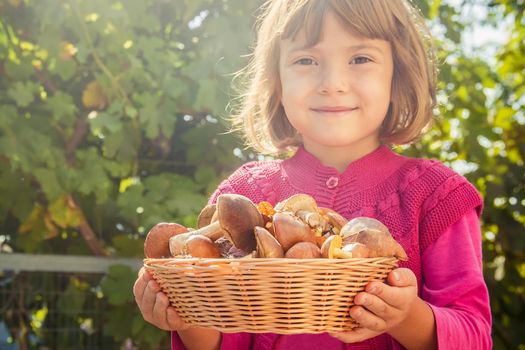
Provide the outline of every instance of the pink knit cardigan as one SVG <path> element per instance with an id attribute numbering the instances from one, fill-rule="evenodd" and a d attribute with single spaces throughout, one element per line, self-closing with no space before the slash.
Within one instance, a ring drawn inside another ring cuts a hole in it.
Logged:
<path id="1" fill-rule="evenodd" d="M 429 293 L 429 288 L 436 288 L 433 278 L 457 286 L 458 299 L 446 300 L 450 305 L 429 304 L 435 313 L 440 348 L 452 349 L 466 337 L 476 349 L 490 349 L 490 311 L 487 292 L 482 275 L 479 218 L 482 208 L 482 201 L 477 191 L 466 179 L 437 161 L 404 157 L 393 152 L 387 146 L 382 146 L 371 153 L 352 163 L 341 174 L 334 168 L 325 166 L 303 148 L 299 148 L 294 156 L 286 160 L 251 162 L 242 166 L 220 185 L 209 201 L 214 202 L 220 193 L 238 193 L 246 196 L 256 203 L 265 200 L 273 204 L 296 193 L 306 193 L 312 195 L 320 206 L 332 208 L 349 219 L 359 216 L 367 216 L 377 218 L 387 226 L 396 240 L 403 246 L 409 257 L 409 261 L 400 265 L 411 269 L 417 277 L 420 296 L 429 300 L 441 292 Z M 343 344 L 326 334 L 310 335 L 280 336 L 273 334 L 239 334 L 222 334 L 222 349 L 252 349 L 293 348 L 302 343 L 309 348 L 332 349 L 383 349 L 402 348 L 390 336 L 384 334 L 359 344 Z M 462 244 L 463 255 L 446 254 L 451 250 L 449 244 Z M 184 348 L 174 332 L 172 349 Z M 458 271 L 455 260 L 459 256 L 466 258 Z M 467 304 L 471 305 L 464 314 L 461 309 L 465 304 L 463 298 L 468 298 Z M 444 256 L 453 260 L 442 264 Z M 453 313 L 458 308 L 461 315 Z M 474 334 L 463 334 L 466 330 Z M 460 233 L 460 237 L 453 236 Z"/>

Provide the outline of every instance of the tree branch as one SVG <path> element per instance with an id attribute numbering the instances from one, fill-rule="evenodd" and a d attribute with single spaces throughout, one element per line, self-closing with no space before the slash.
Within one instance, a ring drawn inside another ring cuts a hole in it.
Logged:
<path id="1" fill-rule="evenodd" d="M 98 238 L 88 222 L 87 223 L 86 217 L 82 209 L 75 200 L 72 195 L 68 195 L 68 203 L 76 208 L 82 213 L 83 221 L 78 227 L 82 236 L 82 237 L 90 249 L 93 254 L 97 256 L 108 256 Z"/>
<path id="2" fill-rule="evenodd" d="M 78 209 L 82 213 L 83 222 L 78 227 L 82 237 L 94 255 L 99 256 L 106 256 L 107 254 L 104 249 L 103 246 L 97 237 L 94 231 L 88 222 L 81 207 L 77 203 L 72 194 L 68 195 L 68 204 L 73 207 Z M 65 143 L 66 155 L 66 160 L 69 166 L 73 167 L 76 163 L 75 151 L 84 138 L 88 130 L 88 125 L 85 117 L 79 117 L 77 120 L 73 134 Z"/>

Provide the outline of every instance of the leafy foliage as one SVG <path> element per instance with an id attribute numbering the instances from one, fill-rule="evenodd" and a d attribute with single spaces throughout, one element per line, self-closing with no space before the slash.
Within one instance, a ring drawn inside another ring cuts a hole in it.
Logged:
<path id="1" fill-rule="evenodd" d="M 175 221 L 194 227 L 196 215 L 220 180 L 243 161 L 232 152 L 239 145 L 219 117 L 226 113 L 232 75 L 244 62 L 251 31 L 255 6 L 239 0 L 131 1 L 28 1 L 0 1 L 0 188 L 3 194 L 0 203 L 0 227 L 5 243 L 17 252 L 67 254 L 88 254 L 142 258 L 144 236 L 150 227 L 161 221 Z M 121 344 L 128 338 L 142 348 L 151 348 L 167 340 L 166 333 L 147 326 L 138 313 L 131 291 L 136 272 L 115 266 L 99 286 L 110 308 L 105 332 Z M 77 284 L 64 289 L 70 302 L 84 303 L 90 290 Z M 6 320 L 14 327 L 15 318 Z"/>
<path id="2" fill-rule="evenodd" d="M 147 230 L 159 221 L 176 221 L 192 227 L 197 213 L 220 180 L 244 161 L 257 156 L 242 149 L 223 121 L 229 100 L 232 73 L 244 65 L 252 35 L 253 17 L 260 2 L 236 0 L 115 0 L 65 1 L 1 0 L 0 5 L 0 210 L 0 237 L 15 251 L 32 253 L 83 254 L 142 257 L 142 243 Z M 484 194 L 483 243 L 485 278 L 490 288 L 496 349 L 525 347 L 525 336 L 518 330 L 524 328 L 525 228 L 525 141 L 525 48 L 524 3 L 510 0 L 462 1 L 462 5 L 483 8 L 487 15 L 473 17 L 490 27 L 509 21 L 512 35 L 499 47 L 495 58 L 465 49 L 464 31 L 474 24 L 471 18 L 458 15 L 459 8 L 444 1 L 416 0 L 437 35 L 440 70 L 439 116 L 432 130 L 419 143 L 402 149 L 406 154 L 438 158 L 466 176 Z M 130 293 L 136 272 L 116 265 L 98 286 L 109 306 L 104 332 L 118 344 L 130 339 L 140 348 L 153 348 L 166 341 L 166 333 L 147 326 L 138 313 Z M 71 298 L 59 302 L 60 307 L 81 306 L 92 292 L 81 279 L 73 279 L 63 290 Z M 8 325 L 15 321 L 2 315 Z"/>

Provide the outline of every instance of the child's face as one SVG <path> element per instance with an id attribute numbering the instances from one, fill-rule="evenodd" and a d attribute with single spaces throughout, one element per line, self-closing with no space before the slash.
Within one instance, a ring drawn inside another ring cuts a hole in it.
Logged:
<path id="1" fill-rule="evenodd" d="M 379 130 L 389 107 L 393 72 L 393 63 L 391 47 L 388 41 L 367 39 L 350 34 L 330 12 L 324 20 L 320 41 L 312 47 L 305 48 L 305 37 L 300 34 L 294 39 L 282 40 L 279 68 L 282 87 L 282 103 L 289 121 L 302 136 L 304 147 L 318 157 L 338 151 L 359 156 L 369 153 L 379 145 Z"/>

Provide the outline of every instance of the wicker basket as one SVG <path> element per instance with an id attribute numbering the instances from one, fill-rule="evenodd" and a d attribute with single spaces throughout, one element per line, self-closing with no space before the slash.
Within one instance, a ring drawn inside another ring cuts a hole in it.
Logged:
<path id="1" fill-rule="evenodd" d="M 393 258 L 319 259 L 176 259 L 144 259 L 144 266 L 154 277 L 168 297 L 171 303 L 186 323 L 196 326 L 213 328 L 222 332 L 241 332 L 262 333 L 269 332 L 283 334 L 338 332 L 356 327 L 348 312 L 356 294 L 364 289 L 365 285 L 371 281 L 384 281 L 388 273 L 397 266 L 398 259 Z"/>

